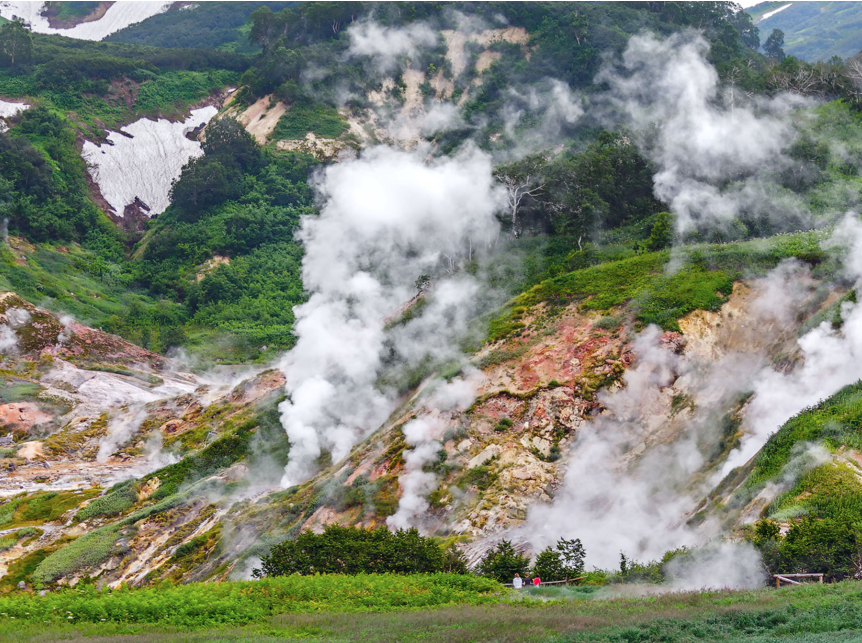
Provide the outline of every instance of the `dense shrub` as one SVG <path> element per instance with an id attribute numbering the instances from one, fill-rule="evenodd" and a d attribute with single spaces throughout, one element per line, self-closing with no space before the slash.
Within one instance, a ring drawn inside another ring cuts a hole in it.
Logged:
<path id="1" fill-rule="evenodd" d="M 297 573 L 305 575 L 318 573 L 337 574 L 384 573 L 410 574 L 415 573 L 436 573 L 446 568 L 446 562 L 443 550 L 433 539 L 422 537 L 416 529 L 390 531 L 384 527 L 369 529 L 329 525 L 321 535 L 309 531 L 301 532 L 295 541 L 287 540 L 274 546 L 269 554 L 263 557 L 259 573 L 266 576 L 276 576 Z"/>

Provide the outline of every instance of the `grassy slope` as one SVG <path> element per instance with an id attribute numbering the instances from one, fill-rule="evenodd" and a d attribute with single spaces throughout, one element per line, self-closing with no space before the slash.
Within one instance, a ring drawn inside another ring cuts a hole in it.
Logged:
<path id="1" fill-rule="evenodd" d="M 554 306 L 579 301 L 583 310 L 606 310 L 633 301 L 639 323 L 654 323 L 668 330 L 678 330 L 677 319 L 696 309 L 713 310 L 720 306 L 737 278 L 764 273 L 785 259 L 794 258 L 815 264 L 826 258 L 819 246 L 820 235 L 816 233 L 800 233 L 767 239 L 727 244 L 690 246 L 681 249 L 673 258 L 679 269 L 671 273 L 666 269 L 671 258 L 668 252 L 647 253 L 590 267 L 543 281 L 510 301 L 490 322 L 489 340 L 493 341 L 519 331 L 525 326 L 519 321 L 529 308 L 544 302 Z"/>
<path id="2" fill-rule="evenodd" d="M 96 327 L 102 326 L 113 316 L 125 316 L 133 306 L 152 311 L 160 307 L 170 309 L 176 314 L 181 313 L 177 304 L 161 303 L 144 293 L 129 288 L 118 275 L 111 275 L 110 267 L 93 254 L 74 244 L 59 246 L 38 243 L 31 254 L 25 254 L 26 265 L 21 265 L 15 261 L 15 257 L 6 247 L 0 247 L 0 291 L 11 290 L 32 303 L 55 312 L 71 314 L 80 322 Z"/>
<path id="3" fill-rule="evenodd" d="M 862 588 L 857 582 L 832 585 L 811 585 L 788 589 L 736 592 L 692 593 L 607 600 L 563 600 L 546 603 L 517 601 L 500 604 L 446 607 L 442 609 L 395 611 L 390 606 L 377 613 L 351 613 L 352 601 L 346 610 L 331 610 L 271 617 L 266 612 L 272 601 L 266 599 L 262 609 L 255 608 L 251 626 L 186 631 L 169 625 L 156 627 L 128 620 L 124 623 L 101 622 L 70 625 L 57 624 L 66 616 L 64 605 L 55 597 L 52 602 L 62 614 L 43 624 L 0 617 L 0 640 L 47 643 L 71 638 L 104 641 L 214 641 L 259 643 L 281 641 L 491 641 L 504 642 L 537 641 L 747 641 L 786 640 L 829 641 L 852 640 L 853 630 L 862 627 L 862 613 L 858 609 Z M 357 577 L 361 582 L 392 583 L 392 589 L 399 592 L 410 579 Z M 200 585 L 164 591 L 164 596 L 198 593 Z M 229 603 L 201 605 L 203 613 L 227 607 Z M 337 578 L 354 588 L 356 579 Z M 88 599 L 85 592 L 77 602 L 100 600 Z M 328 579 L 314 580 L 323 587 Z"/>
<path id="4" fill-rule="evenodd" d="M 854 2 L 796 2 L 790 7 L 757 24 L 763 42 L 774 29 L 781 29 L 785 34 L 785 53 L 810 61 L 827 60 L 834 55 L 846 58 L 857 54 L 862 47 L 862 6 Z M 776 3 L 770 9 L 776 8 L 786 3 Z M 763 11 L 755 11 L 752 15 L 761 15 Z"/>

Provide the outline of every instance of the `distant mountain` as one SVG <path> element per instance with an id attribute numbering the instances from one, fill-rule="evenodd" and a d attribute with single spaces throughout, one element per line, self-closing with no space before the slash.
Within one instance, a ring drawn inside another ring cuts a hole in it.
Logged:
<path id="1" fill-rule="evenodd" d="M 862 3 L 856 2 L 764 2 L 746 10 L 756 22 L 763 41 L 776 27 L 785 33 L 785 53 L 809 61 L 827 60 L 835 55 L 845 58 L 855 55 L 862 50 Z"/>

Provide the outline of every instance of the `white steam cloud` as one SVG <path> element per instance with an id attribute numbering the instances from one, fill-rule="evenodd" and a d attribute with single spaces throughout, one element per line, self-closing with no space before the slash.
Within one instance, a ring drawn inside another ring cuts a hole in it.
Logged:
<path id="1" fill-rule="evenodd" d="M 707 60 L 709 45 L 704 38 L 693 33 L 681 33 L 663 39 L 647 34 L 631 37 L 619 64 L 606 66 L 598 75 L 595 81 L 607 83 L 610 88 L 604 98 L 610 106 L 614 125 L 618 119 L 637 130 L 643 150 L 657 166 L 654 191 L 657 198 L 669 204 L 677 216 L 679 230 L 684 232 L 699 226 L 727 226 L 742 215 L 767 220 L 786 229 L 794 229 L 807 219 L 807 210 L 800 199 L 774 182 L 770 177 L 786 163 L 783 152 L 797 135 L 790 117 L 795 109 L 807 103 L 804 98 L 784 93 L 774 98 L 740 101 L 739 94 L 722 92 L 716 70 Z"/>
<path id="2" fill-rule="evenodd" d="M 434 474 L 423 470 L 425 465 L 435 460 L 442 447 L 440 440 L 449 424 L 445 415 L 459 412 L 469 407 L 475 398 L 478 388 L 485 376 L 477 369 L 468 367 L 466 375 L 438 387 L 431 395 L 426 406 L 435 410 L 408 422 L 403 428 L 405 440 L 412 448 L 404 454 L 405 464 L 404 473 L 398 478 L 402 493 L 396 513 L 387 518 L 387 525 L 396 528 L 407 528 L 416 526 L 417 521 L 428 508 L 427 495 L 437 487 L 438 479 Z"/>
<path id="3" fill-rule="evenodd" d="M 752 589 L 763 587 L 766 577 L 759 553 L 750 543 L 734 543 L 725 541 L 710 544 L 689 554 L 671 559 L 665 570 L 669 578 L 669 586 L 676 591 L 692 591 L 706 589 Z"/>
<path id="4" fill-rule="evenodd" d="M 363 21 L 350 26 L 347 32 L 350 40 L 348 55 L 353 56 L 371 57 L 377 70 L 384 73 L 396 69 L 405 58 L 415 58 L 423 48 L 430 48 L 437 44 L 441 37 L 423 22 L 414 22 L 402 27 L 387 27 L 373 21 Z"/>
<path id="5" fill-rule="evenodd" d="M 15 330 L 26 324 L 30 321 L 31 317 L 30 313 L 25 309 L 21 308 L 9 308 L 0 318 L 5 318 L 5 323 L 0 324 L 0 355 L 16 351 L 18 346 L 18 336 Z"/>
<path id="6" fill-rule="evenodd" d="M 335 461 L 343 458 L 356 443 L 378 428 L 392 411 L 397 394 L 378 380 L 394 355 L 398 363 L 414 365 L 431 354 L 435 359 L 458 353 L 454 340 L 465 331 L 480 288 L 476 279 L 458 270 L 459 265 L 497 237 L 498 225 L 495 215 L 506 199 L 493 180 L 491 158 L 476 149 L 467 149 L 450 158 L 429 159 L 425 148 L 408 152 L 379 147 L 366 150 L 358 159 L 325 168 L 316 185 L 323 203 L 319 216 L 304 217 L 298 237 L 304 242 L 303 281 L 310 294 L 309 302 L 295 308 L 297 344 L 282 360 L 289 399 L 281 404 L 282 421 L 291 442 L 291 454 L 282 483 L 285 488 L 307 479 L 315 471 L 315 460 L 327 449 Z M 425 305 L 408 321 L 386 328 L 416 293 L 416 280 L 422 275 L 439 275 Z"/>
<path id="7" fill-rule="evenodd" d="M 831 396 L 843 387 L 862 379 L 862 307 L 857 303 L 846 302 L 841 305 L 842 327 L 834 330 L 830 321 L 825 321 L 798 340 L 802 363 L 788 373 L 765 368 L 756 379 L 755 396 L 747 408 L 745 416 L 745 434 L 738 449 L 731 453 L 722 470 L 723 475 L 745 463 L 759 451 L 771 434 L 778 430 L 782 424 L 805 408 Z M 829 243 L 847 248 L 844 271 L 857 282 L 862 278 L 862 224 L 854 213 L 849 213 L 836 229 Z"/>
<path id="8" fill-rule="evenodd" d="M 652 325 L 634 340 L 634 348 L 638 357 L 638 365 L 625 373 L 626 388 L 614 395 L 602 395 L 601 400 L 607 411 L 592 422 L 584 424 L 579 431 L 567 469 L 566 481 L 551 505 L 534 507 L 529 516 L 531 538 L 537 549 L 552 542 L 562 534 L 574 534 L 582 540 L 592 564 L 607 568 L 615 567 L 621 550 L 631 556 L 658 558 L 669 548 L 695 544 L 695 536 L 684 527 L 680 519 L 691 506 L 691 500 L 679 494 L 667 477 L 668 470 L 662 465 L 653 470 L 651 466 L 642 466 L 626 471 L 621 466 L 627 454 L 634 450 L 643 451 L 639 446 L 650 434 L 650 419 L 664 416 L 666 405 L 662 403 L 681 363 L 680 356 L 660 344 L 661 331 Z M 694 452 L 695 462 L 685 468 L 697 469 L 702 463 Z"/>
<path id="9" fill-rule="evenodd" d="M 581 426 L 567 461 L 565 481 L 551 505 L 534 507 L 530 513 L 527 538 L 537 550 L 563 536 L 581 538 L 591 563 L 608 569 L 616 566 L 620 552 L 640 560 L 658 560 L 667 550 L 694 546 L 720 534 L 720 526 L 708 522 L 694 529 L 685 522 L 715 481 L 702 473 L 713 469 L 722 455 L 722 417 L 738 407 L 740 396 L 755 390 L 764 372 L 768 352 L 796 327 L 794 315 L 813 292 L 807 268 L 791 261 L 752 285 L 757 293 L 747 308 L 750 319 L 741 319 L 726 352 L 694 341 L 683 354 L 657 327 L 649 327 L 632 342 L 638 363 L 624 375 L 625 388 L 618 392 L 598 395 L 605 412 Z M 726 561 L 728 572 L 747 579 L 746 564 L 735 570 L 736 562 L 745 561 L 744 556 Z M 674 399 L 691 402 L 674 412 Z M 741 581 L 733 587 L 749 586 Z"/>

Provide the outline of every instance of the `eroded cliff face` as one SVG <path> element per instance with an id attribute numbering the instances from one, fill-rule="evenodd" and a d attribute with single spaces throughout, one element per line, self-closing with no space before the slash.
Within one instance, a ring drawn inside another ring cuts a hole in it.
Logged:
<path id="1" fill-rule="evenodd" d="M 628 306 L 603 314 L 581 311 L 577 303 L 552 307 L 542 304 L 522 313 L 523 330 L 482 348 L 470 360 L 479 373 L 476 398 L 466 411 L 441 411 L 425 393 L 440 380 L 432 376 L 407 396 L 388 422 L 339 463 L 320 459 L 320 472 L 308 482 L 285 491 L 277 487 L 287 448 L 276 408 L 285 379 L 278 370 L 197 374 L 183 372 L 175 363 L 109 335 L 33 307 L 11 293 L 0 295 L 0 330 L 8 348 L 3 351 L 1 495 L 11 500 L 0 506 L 0 538 L 28 526 L 40 529 L 39 535 L 23 537 L 0 556 L 7 583 L 25 579 L 24 569 L 55 570 L 51 581 L 72 583 L 84 576 L 96 576 L 110 584 L 245 576 L 271 543 L 305 529 L 321 530 L 329 524 L 377 526 L 398 509 L 408 445 L 402 427 L 418 414 L 438 417 L 440 452 L 424 469 L 436 475 L 437 486 L 416 526 L 427 533 L 455 539 L 474 562 L 503 536 L 529 546 L 524 527 L 535 507 L 554 509 L 575 491 L 565 486 L 568 472 L 582 461 L 580 434 L 587 427 L 622 436 L 615 468 L 623 477 L 673 445 L 692 442 L 703 457 L 667 483 L 690 500 L 687 519 L 714 531 L 722 526 L 697 514 L 700 501 L 721 481 L 720 467 L 744 434 L 751 379 L 765 366 L 792 370 L 799 354 L 796 339 L 804 323 L 840 297 L 804 275 L 792 316 L 767 305 L 767 280 L 738 283 L 718 312 L 697 311 L 678 321 L 680 332 L 654 332 L 656 348 L 672 367 L 638 409 L 636 424 L 623 416 L 622 394 L 638 383 L 645 359 L 634 347 L 641 333 Z M 87 534 L 110 541 L 95 558 L 56 562 Z M 128 478 L 127 487 L 110 487 Z"/>

